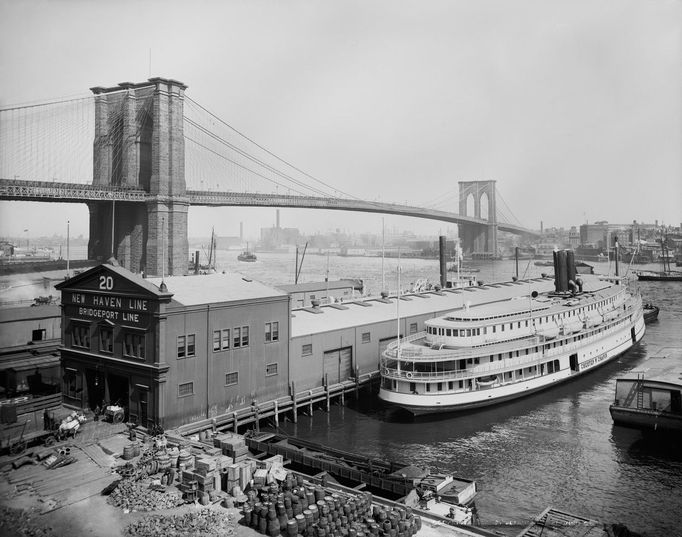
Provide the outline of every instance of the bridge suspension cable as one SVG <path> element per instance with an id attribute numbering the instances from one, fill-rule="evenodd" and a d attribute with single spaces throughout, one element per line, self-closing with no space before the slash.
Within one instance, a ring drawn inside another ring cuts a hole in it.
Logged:
<path id="1" fill-rule="evenodd" d="M 94 130 L 94 112 L 92 96 L 86 97 L 71 97 L 63 99 L 8 106 L 0 108 L 0 176 L 7 179 L 63 181 L 77 183 L 84 183 L 92 181 L 92 134 Z"/>
<path id="2" fill-rule="evenodd" d="M 496 188 L 496 197 L 498 201 L 498 215 L 504 217 L 500 219 L 498 216 L 498 222 L 505 222 L 503 223 L 518 225 L 519 227 L 523 227 L 520 221 L 514 214 L 502 196 L 500 192 Z"/>
<path id="3" fill-rule="evenodd" d="M 304 171 L 274 153 L 244 134 L 192 99 L 186 96 L 185 116 L 186 126 L 198 130 L 218 143 L 237 153 L 241 156 L 263 168 L 263 172 L 255 174 L 260 178 L 264 179 L 275 185 L 290 189 L 305 195 L 305 191 L 318 195 L 338 198 L 342 195 L 351 199 L 359 199 L 358 197 L 342 191 Z M 238 163 L 234 157 L 224 159 L 250 173 L 255 173 L 252 169 Z M 186 135 L 187 139 L 202 146 L 206 149 L 208 143 L 203 144 L 195 139 L 196 132 Z M 284 183 L 267 175 L 271 173 L 285 181 Z M 251 145 L 249 150 L 243 148 L 244 141 Z M 275 159 L 272 164 L 265 161 L 269 158 Z M 217 157 L 222 151 L 214 150 Z M 287 186 L 286 182 L 290 182 L 295 187 Z M 286 167 L 286 172 L 281 168 L 282 164 Z M 208 122 L 212 127 L 205 127 Z M 257 157 L 254 153 L 262 153 Z M 217 133 L 221 128 L 223 132 Z"/>

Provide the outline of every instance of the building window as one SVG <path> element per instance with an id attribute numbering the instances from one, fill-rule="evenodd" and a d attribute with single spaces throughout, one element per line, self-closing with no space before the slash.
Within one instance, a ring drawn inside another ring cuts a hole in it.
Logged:
<path id="1" fill-rule="evenodd" d="M 213 351 L 225 350 L 230 348 L 230 329 L 223 329 L 221 330 L 215 330 L 213 333 Z"/>
<path id="2" fill-rule="evenodd" d="M 418 329 L 418 324 L 416 323 L 411 323 L 409 329 L 409 335 L 417 333 Z"/>
<path id="3" fill-rule="evenodd" d="M 307 356 L 312 355 L 312 344 L 304 344 L 302 347 L 302 356 Z"/>
<path id="4" fill-rule="evenodd" d="M 123 340 L 123 352 L 124 356 L 145 359 L 145 334 L 125 333 Z"/>
<path id="5" fill-rule="evenodd" d="M 46 329 L 37 329 L 32 331 L 32 336 L 31 341 L 41 341 L 46 339 Z"/>
<path id="6" fill-rule="evenodd" d="M 266 376 L 272 376 L 277 375 L 278 371 L 278 364 L 276 363 L 269 363 L 271 364 L 266 364 Z"/>
<path id="7" fill-rule="evenodd" d="M 265 342 L 273 342 L 279 340 L 279 328 L 278 330 L 279 322 L 273 322 L 271 323 L 265 323 Z"/>
<path id="8" fill-rule="evenodd" d="M 112 353 L 113 351 L 113 330 L 109 327 L 100 327 L 99 332 L 99 343 L 101 352 Z"/>
<path id="9" fill-rule="evenodd" d="M 238 384 L 238 372 L 231 372 L 226 374 L 225 386 L 229 386 L 236 385 Z"/>
<path id="10" fill-rule="evenodd" d="M 81 373 L 67 369 L 63 377 L 64 383 L 64 394 L 66 398 L 78 400 L 80 401 L 82 392 L 82 377 Z"/>
<path id="11" fill-rule="evenodd" d="M 241 346 L 241 328 L 238 327 L 233 329 L 233 348 L 237 348 Z"/>
<path id="12" fill-rule="evenodd" d="M 184 336 L 178 336 L 177 341 L 177 357 L 179 358 L 190 357 L 195 356 L 195 334 L 191 334 Z"/>
<path id="13" fill-rule="evenodd" d="M 178 397 L 181 397 L 193 395 L 193 382 L 185 382 L 187 383 L 182 383 L 178 385 Z"/>
<path id="14" fill-rule="evenodd" d="M 89 325 L 75 324 L 72 329 L 72 345 L 75 347 L 90 348 L 90 340 Z"/>
<path id="15" fill-rule="evenodd" d="M 363 333 L 362 334 L 361 341 L 364 345 L 364 343 L 369 343 L 371 340 L 371 336 L 370 332 L 365 332 Z"/>
<path id="16" fill-rule="evenodd" d="M 243 328 L 242 326 L 242 347 L 246 347 L 249 346 L 249 328 L 248 326 L 244 326 Z"/>

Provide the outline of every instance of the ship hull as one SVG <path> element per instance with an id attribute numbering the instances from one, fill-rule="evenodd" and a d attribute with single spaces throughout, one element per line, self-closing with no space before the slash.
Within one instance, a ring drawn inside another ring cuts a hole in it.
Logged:
<path id="1" fill-rule="evenodd" d="M 682 416 L 646 409 L 635 409 L 611 405 L 609 409 L 614 423 L 618 425 L 637 429 L 645 431 L 666 432 L 682 433 Z"/>
<path id="2" fill-rule="evenodd" d="M 378 397 L 388 403 L 399 407 L 416 416 L 430 414 L 458 412 L 477 409 L 498 404 L 520 398 L 552 387 L 580 376 L 609 362 L 629 350 L 640 341 L 646 331 L 642 310 L 633 322 L 626 325 L 609 336 L 560 354 L 553 354 L 547 359 L 560 360 L 561 369 L 555 373 L 494 387 L 486 388 L 460 393 L 437 395 L 399 393 L 381 388 Z M 581 357 L 576 370 L 570 368 L 570 355 L 577 351 Z"/>

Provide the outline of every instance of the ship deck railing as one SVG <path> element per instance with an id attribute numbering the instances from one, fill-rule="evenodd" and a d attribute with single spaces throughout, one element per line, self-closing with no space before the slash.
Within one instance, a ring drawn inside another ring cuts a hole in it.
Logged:
<path id="1" fill-rule="evenodd" d="M 560 334 L 553 337 L 544 336 L 540 333 L 482 345 L 453 348 L 444 348 L 414 343 L 427 337 L 426 331 L 419 332 L 392 342 L 387 346 L 383 353 L 386 358 L 393 360 L 399 359 L 404 362 L 439 362 L 483 357 L 506 352 L 524 351 L 531 348 L 545 344 L 549 341 L 558 341 L 572 338 L 573 334 L 581 332 L 588 333 L 596 333 L 600 328 L 612 326 L 623 320 L 636 311 L 642 308 L 640 299 L 632 298 L 625 303 L 625 309 L 613 311 L 619 315 L 608 320 L 606 313 L 602 322 L 597 325 L 588 326 L 564 335 Z M 400 349 L 400 357 L 398 357 L 398 349 Z M 558 323 L 557 328 L 562 327 Z"/>
<path id="2" fill-rule="evenodd" d="M 630 315 L 635 311 L 635 304 L 631 303 L 619 317 L 582 331 L 548 340 L 537 336 L 528 337 L 510 341 L 500 345 L 453 350 L 435 350 L 427 347 L 423 348 L 430 352 L 420 355 L 409 355 L 402 346 L 407 342 L 424 337 L 424 332 L 410 336 L 401 340 L 400 361 L 396 357 L 397 353 L 389 351 L 397 349 L 397 342 L 390 343 L 381 359 L 381 373 L 384 378 L 413 381 L 418 380 L 464 380 L 484 376 L 497 375 L 523 368 L 540 365 L 549 359 L 577 350 L 590 342 L 602 337 L 604 331 L 617 328 L 628 320 Z M 492 355 L 499 354 L 507 355 L 519 351 L 519 356 L 508 357 L 468 368 L 438 371 L 417 371 L 404 365 L 397 367 L 397 363 L 404 364 L 452 362 L 464 359 L 485 359 Z M 578 340 L 573 336 L 580 333 L 586 336 Z M 526 349 L 530 349 L 528 355 L 521 355 Z M 509 343 L 517 343 L 512 348 Z M 537 346 L 539 350 L 530 352 Z M 504 352 L 496 352 L 496 348 Z"/>

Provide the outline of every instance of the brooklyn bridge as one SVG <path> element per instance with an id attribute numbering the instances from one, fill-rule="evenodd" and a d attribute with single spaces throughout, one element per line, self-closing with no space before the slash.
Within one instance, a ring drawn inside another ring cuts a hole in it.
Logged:
<path id="1" fill-rule="evenodd" d="M 498 194 L 495 181 L 458 181 L 458 195 L 449 202 L 453 207 L 427 207 L 366 200 L 339 190 L 282 159 L 243 134 L 185 94 L 186 85 L 171 79 L 153 78 L 141 83 L 122 83 L 114 87 L 93 87 L 89 96 L 0 108 L 0 200 L 86 203 L 90 213 L 89 259 L 104 259 L 114 256 L 123 267 L 152 275 L 187 273 L 188 264 L 187 220 L 189 206 L 236 206 L 339 210 L 398 215 L 458 224 L 459 234 L 465 253 L 495 253 L 498 231 L 532 235 L 536 233 L 517 222 Z"/>

